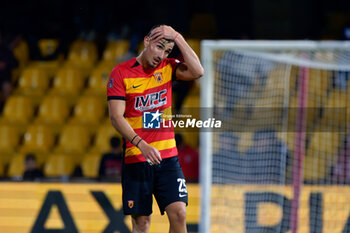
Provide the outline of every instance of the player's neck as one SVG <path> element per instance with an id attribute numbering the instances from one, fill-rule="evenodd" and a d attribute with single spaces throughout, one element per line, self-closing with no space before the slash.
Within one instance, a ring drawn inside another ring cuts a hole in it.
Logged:
<path id="1" fill-rule="evenodd" d="M 144 69 L 149 70 L 154 68 L 152 67 L 148 64 L 148 63 L 146 59 L 143 55 L 143 52 L 142 52 L 136 57 L 136 60 Z"/>

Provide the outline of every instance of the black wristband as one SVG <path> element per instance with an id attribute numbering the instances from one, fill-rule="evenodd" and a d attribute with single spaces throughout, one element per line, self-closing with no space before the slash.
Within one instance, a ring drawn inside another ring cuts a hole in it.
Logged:
<path id="1" fill-rule="evenodd" d="M 144 139 L 141 138 L 136 145 L 137 149 L 138 148 L 138 144 Z"/>
<path id="2" fill-rule="evenodd" d="M 136 134 L 132 139 L 130 142 L 132 145 L 133 140 L 139 135 Z"/>

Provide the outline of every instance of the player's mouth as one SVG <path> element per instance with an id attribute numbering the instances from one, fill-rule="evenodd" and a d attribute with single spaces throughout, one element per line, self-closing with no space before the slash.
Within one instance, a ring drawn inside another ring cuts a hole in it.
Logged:
<path id="1" fill-rule="evenodd" d="M 153 59 L 153 63 L 155 64 L 159 64 L 160 63 L 160 59 L 154 58 Z"/>

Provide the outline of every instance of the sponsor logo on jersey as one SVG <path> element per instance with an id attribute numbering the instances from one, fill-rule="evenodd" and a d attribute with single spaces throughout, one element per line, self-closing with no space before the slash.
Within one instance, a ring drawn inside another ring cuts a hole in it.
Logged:
<path id="1" fill-rule="evenodd" d="M 134 106 L 136 110 L 140 110 L 141 111 L 153 109 L 167 104 L 167 97 L 166 95 L 167 91 L 168 90 L 164 89 L 158 92 L 152 93 L 142 96 L 137 96 L 135 99 L 135 106 Z"/>
<path id="2" fill-rule="evenodd" d="M 156 73 L 153 75 L 155 79 L 158 83 L 161 83 L 163 81 L 163 77 L 161 72 L 157 73 Z"/>

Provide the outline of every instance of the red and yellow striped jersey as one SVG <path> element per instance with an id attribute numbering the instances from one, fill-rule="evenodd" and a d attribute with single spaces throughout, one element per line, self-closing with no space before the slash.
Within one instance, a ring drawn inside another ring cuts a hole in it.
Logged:
<path id="1" fill-rule="evenodd" d="M 164 122 L 170 121 L 171 117 L 164 116 L 171 116 L 172 88 L 172 79 L 179 61 L 175 59 L 168 58 L 164 60 L 155 68 L 147 69 L 142 67 L 135 58 L 120 64 L 113 68 L 111 75 L 107 84 L 107 92 L 108 100 L 117 99 L 126 101 L 125 118 L 134 130 L 144 141 L 158 149 L 163 159 L 178 155 L 174 136 L 174 132 L 172 124 L 163 124 L 171 126 L 166 128 L 159 124 L 160 128 L 152 129 L 147 129 L 144 125 L 145 115 L 149 113 L 162 113 L 161 118 L 157 118 L 158 120 L 163 118 Z M 146 161 L 139 149 L 128 141 L 124 139 L 125 157 L 125 163 L 134 163 Z"/>

